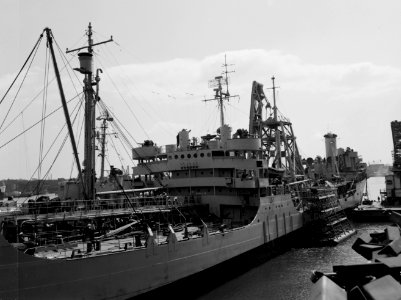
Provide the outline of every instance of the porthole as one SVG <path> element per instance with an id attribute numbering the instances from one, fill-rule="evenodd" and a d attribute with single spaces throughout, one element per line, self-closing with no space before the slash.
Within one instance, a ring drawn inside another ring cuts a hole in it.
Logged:
<path id="1" fill-rule="evenodd" d="M 191 158 L 191 154 L 187 154 L 187 157 L 190 158 Z"/>
<path id="2" fill-rule="evenodd" d="M 194 155 L 194 158 L 197 158 L 197 153 L 194 153 L 193 157 Z"/>
<path id="3" fill-rule="evenodd" d="M 211 153 L 207 153 L 207 156 L 210 157 L 211 155 Z"/>
<path id="4" fill-rule="evenodd" d="M 175 155 L 174 158 L 177 159 L 178 159 L 178 155 Z"/>
<path id="5" fill-rule="evenodd" d="M 181 160 L 182 159 L 185 157 L 183 153 L 181 156 Z"/>
<path id="6" fill-rule="evenodd" d="M 204 153 L 200 153 L 200 157 L 204 157 Z"/>

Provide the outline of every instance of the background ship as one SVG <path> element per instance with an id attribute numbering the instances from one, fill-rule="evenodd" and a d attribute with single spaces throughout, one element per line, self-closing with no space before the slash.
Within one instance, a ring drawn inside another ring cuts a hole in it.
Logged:
<path id="1" fill-rule="evenodd" d="M 385 175 L 386 186 L 385 199 L 386 200 L 382 202 L 383 206 L 401 206 L 401 121 L 391 121 L 391 126 L 393 142 L 393 165 L 391 169 L 390 168 L 391 174 Z"/>
<path id="2" fill-rule="evenodd" d="M 341 205 L 343 209 L 350 209 L 355 207 L 360 203 L 366 184 L 366 180 L 367 176 L 366 171 L 366 165 L 358 155 L 359 153 L 348 147 L 344 150 L 343 148 L 337 148 L 336 134 L 330 132 L 324 135 L 325 141 L 326 157 L 322 159 L 319 155 L 316 159 L 308 158 L 306 161 L 306 171 L 309 177 L 326 184 L 333 188 L 337 189 L 337 194 Z"/>
<path id="3" fill-rule="evenodd" d="M 234 134 L 224 119 L 224 102 L 232 97 L 228 91 L 227 63 L 225 63 L 225 77 L 218 76 L 211 82 L 215 92 L 213 100 L 218 102 L 220 110 L 220 126 L 215 134 L 190 139 L 188 130 L 183 129 L 178 134 L 176 143 L 161 147 L 149 140 L 132 150 L 132 156 L 138 163 L 133 169 L 134 178 L 128 181 L 134 185 L 134 189 L 126 189 L 123 172 L 112 168 L 109 176 L 113 183 L 99 186 L 95 177 L 95 104 L 100 103 L 99 90 L 100 72 L 93 69 L 93 47 L 100 43 L 93 43 L 90 24 L 88 30 L 88 45 L 77 49 L 89 51 L 79 53 L 81 67 L 75 69 L 84 75 L 85 107 L 85 164 L 82 170 L 76 147 L 52 45 L 53 37 L 50 29 L 45 29 L 59 87 L 79 177 L 63 186 L 63 192 L 57 198 L 42 197 L 23 204 L 19 212 L 0 215 L 2 233 L 0 237 L 0 298 L 43 299 L 71 298 L 78 299 L 123 299 L 147 292 L 204 270 L 297 231 L 303 227 L 309 207 L 302 202 L 304 194 L 311 192 L 311 185 L 320 184 L 306 177 L 290 121 L 278 115 L 273 77 L 273 105 L 266 99 L 262 84 L 253 81 L 248 129 L 238 129 Z M 332 189 L 335 198 L 338 190 Z"/>

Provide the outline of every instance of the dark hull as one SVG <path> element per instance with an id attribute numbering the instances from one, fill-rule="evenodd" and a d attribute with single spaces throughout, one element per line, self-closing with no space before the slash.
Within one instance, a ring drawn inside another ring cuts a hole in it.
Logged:
<path id="1" fill-rule="evenodd" d="M 0 241 L 0 299 L 126 299 L 161 287 L 212 267 L 286 235 L 302 227 L 302 215 L 296 211 L 289 196 L 276 196 L 261 198 L 261 205 L 255 218 L 250 225 L 221 233 L 209 234 L 199 238 L 157 245 L 150 244 L 145 248 L 127 250 L 121 249 L 112 253 L 99 254 L 92 257 L 59 259 L 55 260 L 38 258 L 22 253 L 15 249 L 1 236 Z"/>

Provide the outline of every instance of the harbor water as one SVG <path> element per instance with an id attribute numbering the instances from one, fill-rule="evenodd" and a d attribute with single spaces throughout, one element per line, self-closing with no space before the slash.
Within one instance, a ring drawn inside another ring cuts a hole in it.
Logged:
<path id="1" fill-rule="evenodd" d="M 323 272 L 332 272 L 333 265 L 368 263 L 368 261 L 354 251 L 351 247 L 357 237 L 364 232 L 371 232 L 377 230 L 383 229 L 388 223 L 377 223 L 373 224 L 359 223 L 354 223 L 358 233 L 335 247 L 303 248 L 294 248 L 269 260 L 264 263 L 204 294 L 196 299 L 201 300 L 217 299 L 224 300 L 257 299 L 282 300 L 302 300 L 309 299 L 312 286 L 311 277 L 313 269 Z"/>

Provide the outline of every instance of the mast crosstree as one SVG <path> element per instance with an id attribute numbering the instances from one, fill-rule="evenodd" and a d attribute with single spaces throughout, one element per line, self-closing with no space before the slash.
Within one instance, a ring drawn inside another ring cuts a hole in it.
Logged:
<path id="1" fill-rule="evenodd" d="M 210 99 L 206 99 L 202 101 L 206 101 L 205 102 L 218 100 L 218 102 L 220 113 L 220 128 L 224 127 L 225 122 L 224 117 L 224 100 L 230 101 L 228 100 L 231 98 L 239 97 L 239 95 L 234 95 L 232 96 L 230 95 L 228 86 L 229 86 L 228 74 L 236 71 L 228 71 L 228 66 L 233 66 L 227 64 L 226 55 L 225 56 L 225 63 L 221 66 L 225 68 L 223 72 L 224 76 L 217 76 L 213 79 L 209 81 L 209 86 L 211 89 L 212 87 L 215 92 L 215 97 Z M 223 86 L 226 86 L 226 91 L 223 91 Z"/>

